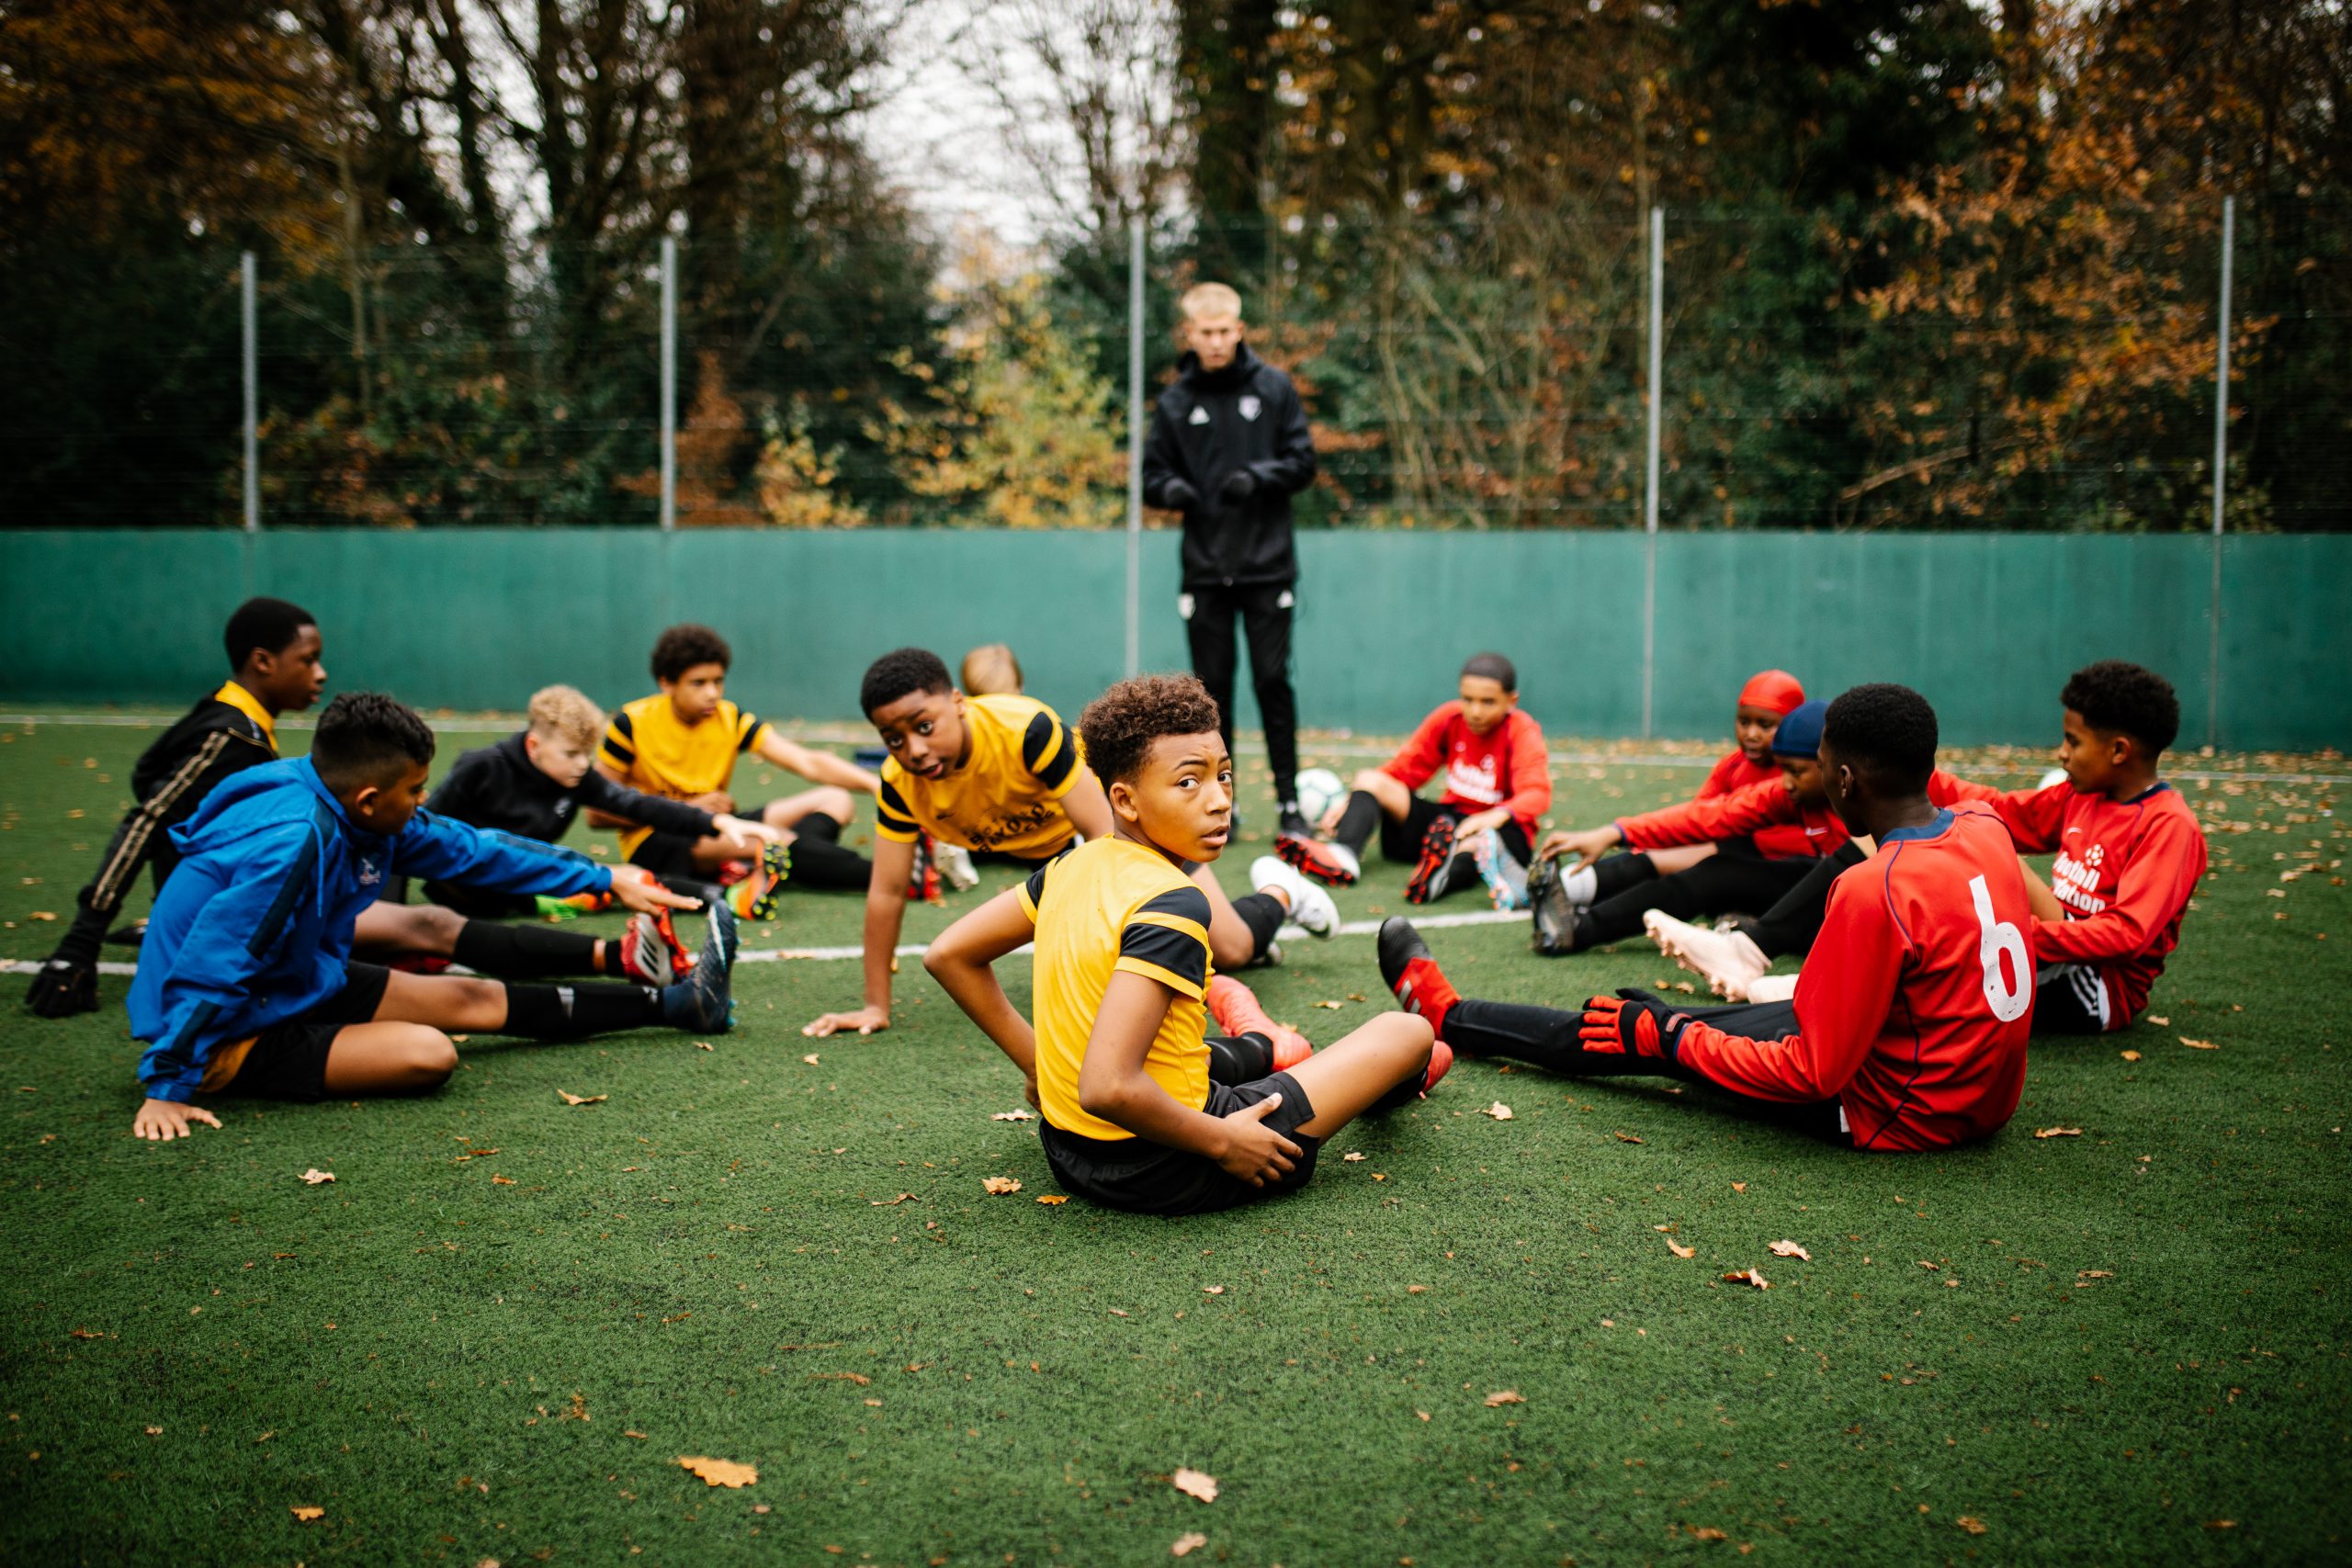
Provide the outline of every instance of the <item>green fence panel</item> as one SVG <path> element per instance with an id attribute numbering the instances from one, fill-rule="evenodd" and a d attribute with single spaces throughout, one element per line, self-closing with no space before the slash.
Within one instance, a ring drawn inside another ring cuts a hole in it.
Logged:
<path id="1" fill-rule="evenodd" d="M 539 684 L 566 680 L 610 705 L 650 690 L 645 655 L 663 625 L 695 618 L 720 628 L 737 649 L 732 693 L 748 706 L 782 716 L 854 718 L 858 675 L 877 652 L 913 642 L 954 659 L 980 641 L 1013 645 L 1035 693 L 1072 711 L 1121 672 L 1126 543 L 1120 534 L 965 530 L 809 532 L 597 530 L 380 531 L 23 531 L 0 533 L 0 606 L 12 633 L 0 698 L 25 704 L 179 704 L 220 679 L 219 625 L 239 597 L 266 592 L 301 602 L 322 618 L 332 689 L 384 688 L 426 707 L 514 710 Z M 2344 747 L 2352 738 L 2352 537 L 2249 536 L 2223 540 L 2220 703 L 2211 703 L 2213 541 L 2199 536 L 1665 534 L 1658 537 L 1655 728 L 1660 736 L 1724 736 L 1736 687 L 1754 669 L 1784 666 L 1822 694 L 1864 680 L 1903 680 L 1932 697 L 1953 743 L 2050 741 L 2065 674 L 2096 657 L 2129 657 L 2165 672 L 2182 694 L 2185 745 L 2201 744 L 2216 708 L 2221 743 L 2237 749 Z M 1644 536 L 1629 533 L 1311 532 L 1302 534 L 1294 667 L 1305 721 L 1316 727 L 1395 734 L 1449 694 L 1463 658 L 1494 649 L 1519 663 L 1527 706 L 1555 734 L 1632 735 L 1641 731 Z M 1148 670 L 1188 666 L 1172 532 L 1144 539 L 1141 658 Z M 1245 667 L 1237 718 L 1256 725 Z"/>

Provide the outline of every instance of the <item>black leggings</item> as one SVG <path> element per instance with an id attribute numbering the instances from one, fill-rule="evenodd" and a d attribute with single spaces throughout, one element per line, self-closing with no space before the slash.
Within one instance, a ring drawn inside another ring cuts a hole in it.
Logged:
<path id="1" fill-rule="evenodd" d="M 1767 860 L 1747 840 L 1723 841 L 1713 853 L 1682 872 L 1642 881 L 1599 900 L 1577 916 L 1577 947 L 1580 950 L 1640 935 L 1644 912 L 1653 908 L 1686 921 L 1704 914 L 1724 915 L 1770 908 L 1803 882 L 1815 863 L 1809 860 Z"/>
<path id="2" fill-rule="evenodd" d="M 1769 1122 L 1842 1145 L 1850 1145 L 1850 1136 L 1843 1131 L 1837 1100 L 1798 1104 L 1767 1100 L 1717 1084 L 1695 1071 L 1661 1059 L 1584 1050 L 1580 1041 L 1581 1013 L 1526 1005 L 1466 998 L 1454 1004 L 1445 1016 L 1444 1039 L 1458 1054 L 1508 1057 L 1561 1074 L 1581 1077 L 1668 1077 L 1705 1088 L 1706 1102 L 1745 1117 Z M 1799 1025 L 1792 1002 L 1677 1009 L 1730 1033 L 1769 1040 L 1794 1032 Z M 1661 1001 L 1647 992 L 1628 990 L 1620 995 Z"/>
<path id="3" fill-rule="evenodd" d="M 1238 671 L 1237 618 L 1248 639 L 1252 688 L 1259 705 L 1278 801 L 1295 801 L 1297 768 L 1296 708 L 1290 671 L 1294 611 L 1292 589 L 1277 584 L 1228 587 L 1214 586 L 1187 590 L 1192 604 L 1186 619 L 1187 641 L 1194 672 L 1218 705 L 1221 729 L 1229 752 L 1233 742 L 1234 694 Z"/>
<path id="4" fill-rule="evenodd" d="M 1767 958 L 1808 953 L 1825 919 L 1830 886 L 1839 874 L 1867 858 L 1856 841 L 1849 840 L 1830 854 L 1814 861 L 1804 877 L 1762 915 L 1739 917 L 1736 927 L 1753 940 Z"/>

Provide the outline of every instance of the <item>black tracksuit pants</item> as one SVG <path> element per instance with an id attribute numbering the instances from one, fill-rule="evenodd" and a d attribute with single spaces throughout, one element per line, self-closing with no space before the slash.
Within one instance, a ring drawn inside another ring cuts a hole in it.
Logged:
<path id="1" fill-rule="evenodd" d="M 1193 671 L 1219 705 L 1223 735 L 1229 750 L 1233 743 L 1233 705 L 1238 666 L 1237 625 L 1248 637 L 1253 691 L 1261 711 L 1277 800 L 1295 800 L 1297 768 L 1296 705 L 1290 673 L 1294 590 L 1283 585 L 1192 588 L 1187 634 Z"/>
<path id="2" fill-rule="evenodd" d="M 1684 871 L 1636 884 L 1599 900 L 1577 916 L 1577 947 L 1582 949 L 1623 940 L 1641 934 L 1643 914 L 1652 908 L 1686 921 L 1702 915 L 1724 915 L 1770 909 L 1804 882 L 1818 863 L 1813 859 L 1768 860 L 1747 839 L 1723 841 L 1715 852 Z M 1821 893 L 1826 906 L 1826 882 Z"/>

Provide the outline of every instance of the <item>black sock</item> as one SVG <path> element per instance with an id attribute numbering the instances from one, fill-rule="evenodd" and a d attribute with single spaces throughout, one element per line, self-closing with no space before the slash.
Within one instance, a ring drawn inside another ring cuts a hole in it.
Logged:
<path id="1" fill-rule="evenodd" d="M 786 886 L 820 889 L 865 890 L 870 884 L 872 863 L 835 841 L 841 825 L 823 814 L 817 814 L 793 829 L 797 836 L 790 848 L 790 874 Z M 808 823 L 821 823 L 831 829 L 831 834 L 808 832 Z"/>
<path id="2" fill-rule="evenodd" d="M 1345 846 L 1361 858 L 1365 847 L 1379 829 L 1383 810 L 1377 800 L 1369 791 L 1356 790 L 1351 793 L 1333 834 L 1334 840 Z"/>
<path id="3" fill-rule="evenodd" d="M 661 991 L 653 987 L 626 984 L 588 983 L 576 985 L 509 985 L 506 989 L 509 1018 L 500 1033 L 536 1040 L 558 1041 L 662 1025 Z"/>
<path id="4" fill-rule="evenodd" d="M 481 973 L 509 978 L 531 978 L 596 974 L 595 951 L 598 939 L 586 934 L 530 924 L 509 925 L 489 920 L 472 919 L 462 924 L 452 951 L 455 961 Z"/>
<path id="5" fill-rule="evenodd" d="M 1420 1096 L 1427 1079 L 1427 1064 L 1406 1076 L 1368 1107 L 1368 1113 L 1387 1111 L 1410 1103 Z"/>
<path id="6" fill-rule="evenodd" d="M 1206 1042 L 1210 1055 L 1210 1077 L 1213 1082 L 1231 1087 L 1266 1077 L 1273 1072 L 1273 1044 L 1262 1035 L 1252 1032 L 1235 1037 L 1209 1037 Z"/>
<path id="7" fill-rule="evenodd" d="M 1261 957 L 1272 943 L 1287 916 L 1287 908 L 1270 893 L 1251 893 L 1233 901 L 1233 907 L 1250 931 L 1252 938 L 1251 960 Z"/>
<path id="8" fill-rule="evenodd" d="M 1598 903 L 1639 884 L 1657 879 L 1660 874 L 1649 855 L 1639 852 L 1602 858 L 1593 865 L 1596 891 L 1591 902 Z"/>

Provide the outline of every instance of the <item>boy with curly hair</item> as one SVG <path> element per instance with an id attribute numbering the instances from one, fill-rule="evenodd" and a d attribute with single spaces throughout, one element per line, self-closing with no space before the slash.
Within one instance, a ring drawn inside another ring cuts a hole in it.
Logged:
<path id="1" fill-rule="evenodd" d="M 1188 877 L 1189 865 L 1221 855 L 1232 831 L 1232 772 L 1216 704 L 1191 676 L 1145 676 L 1119 682 L 1086 708 L 1079 726 L 1088 757 L 1105 786 L 1114 819 L 1111 835 L 1080 845 L 957 922 L 930 946 L 925 967 L 1023 1072 L 1045 1121 L 1040 1136 L 1056 1176 L 1071 1192 L 1113 1208 L 1167 1214 L 1208 1212 L 1295 1189 L 1309 1179 L 1321 1143 L 1359 1114 L 1407 1103 L 1434 1085 L 1452 1060 L 1424 1021 L 1401 1012 L 1381 1015 L 1321 1052 L 1293 1060 L 1259 1024 L 1263 1013 L 1212 996 L 1208 898 Z M 1034 1024 L 1012 1008 L 991 965 L 1034 941 Z M 1245 1027 L 1238 1038 L 1211 1040 L 1205 1030 L 1209 1014 Z"/>

